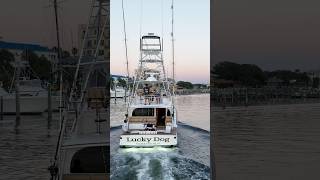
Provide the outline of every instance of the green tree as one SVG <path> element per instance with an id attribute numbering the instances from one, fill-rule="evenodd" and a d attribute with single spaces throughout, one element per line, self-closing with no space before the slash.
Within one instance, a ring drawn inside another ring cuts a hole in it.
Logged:
<path id="1" fill-rule="evenodd" d="M 251 64 L 240 64 L 224 61 L 226 62 L 221 62 L 215 65 L 214 65 L 212 73 L 217 75 L 219 79 L 231 80 L 239 83 L 246 86 L 259 86 L 265 84 L 267 78 L 265 73 L 262 70 L 262 69 L 255 65 Z"/>
<path id="2" fill-rule="evenodd" d="M 176 84 L 181 87 L 187 89 L 193 89 L 193 84 L 190 82 L 182 81 L 178 81 Z"/>
<path id="3" fill-rule="evenodd" d="M 30 51 L 29 50 L 27 54 L 26 52 L 26 59 L 28 60 L 29 64 L 32 69 L 41 80 L 46 80 L 47 82 L 50 78 L 51 74 L 51 70 L 52 66 L 50 61 L 44 56 L 41 56 L 39 57 L 34 53 Z"/>
<path id="4" fill-rule="evenodd" d="M 121 78 L 116 79 L 118 80 L 118 85 L 122 87 L 126 87 L 126 81 L 123 79 Z"/>
<path id="5" fill-rule="evenodd" d="M 10 87 L 14 72 L 14 68 L 12 64 L 13 64 L 15 59 L 13 54 L 6 50 L 2 49 L 1 51 L 0 49 L 0 81 L 2 81 L 3 85 L 4 88 L 8 90 L 9 88 Z"/>

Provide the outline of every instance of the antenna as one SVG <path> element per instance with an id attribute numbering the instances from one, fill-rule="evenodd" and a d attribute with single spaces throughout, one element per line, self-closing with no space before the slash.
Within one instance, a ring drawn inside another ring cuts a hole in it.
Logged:
<path id="1" fill-rule="evenodd" d="M 125 51 L 126 57 L 127 73 L 127 78 L 129 78 L 129 71 L 128 62 L 128 58 L 127 43 L 127 39 L 126 30 L 125 15 L 124 8 L 124 4 L 123 0 L 122 1 L 122 7 L 123 23 L 124 32 L 125 40 L 124 38 L 125 44 Z"/>
<path id="2" fill-rule="evenodd" d="M 175 53 L 174 49 L 175 51 L 174 46 L 174 0 L 172 0 L 171 11 L 172 9 L 172 30 L 171 34 L 172 40 L 172 62 L 173 66 L 172 73 L 173 82 L 175 83 L 175 60 L 174 51 Z"/>

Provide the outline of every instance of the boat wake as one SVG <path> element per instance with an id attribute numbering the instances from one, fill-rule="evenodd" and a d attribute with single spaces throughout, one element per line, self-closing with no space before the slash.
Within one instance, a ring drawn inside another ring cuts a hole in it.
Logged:
<path id="1" fill-rule="evenodd" d="M 209 143 L 210 136 L 208 131 L 200 129 L 184 124 L 180 124 L 178 132 L 179 144 L 177 148 L 165 148 L 161 147 L 147 148 L 119 148 L 119 137 L 121 133 L 121 128 L 119 126 L 111 128 L 111 179 L 124 180 L 128 179 L 133 180 L 146 180 L 161 179 L 168 180 L 191 179 L 197 180 L 202 179 L 210 179 L 210 168 Z"/>

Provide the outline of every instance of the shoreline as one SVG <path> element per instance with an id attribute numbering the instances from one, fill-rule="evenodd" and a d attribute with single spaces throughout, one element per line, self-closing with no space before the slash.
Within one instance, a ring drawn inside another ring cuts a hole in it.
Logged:
<path id="1" fill-rule="evenodd" d="M 241 107 L 240 105 L 236 106 L 225 106 L 227 107 L 218 106 L 214 105 L 211 111 L 211 113 L 214 112 L 221 112 L 229 110 L 232 110 L 245 109 L 257 107 L 255 108 L 267 107 L 278 106 L 282 106 L 299 105 L 314 105 L 319 104 L 320 106 L 320 102 L 301 102 L 299 103 L 286 103 L 270 104 L 259 104 L 244 106 L 242 105 Z"/>
<path id="2" fill-rule="evenodd" d="M 185 95 L 200 94 L 210 94 L 210 89 L 185 89 L 181 90 L 177 90 L 175 91 L 175 95 Z"/>

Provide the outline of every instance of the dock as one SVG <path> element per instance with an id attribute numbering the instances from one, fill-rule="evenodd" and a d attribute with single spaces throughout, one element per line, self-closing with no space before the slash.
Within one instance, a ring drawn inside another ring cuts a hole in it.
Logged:
<path id="1" fill-rule="evenodd" d="M 320 102 L 320 90 L 313 88 L 297 88 L 287 87 L 275 88 L 264 87 L 260 88 L 211 88 L 211 101 L 213 101 L 214 106 L 220 106 L 224 107 L 229 106 L 241 106 L 256 105 L 279 104 L 307 103 L 313 103 Z"/>

